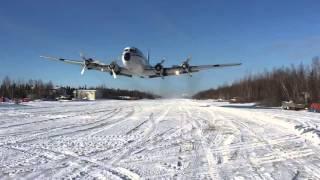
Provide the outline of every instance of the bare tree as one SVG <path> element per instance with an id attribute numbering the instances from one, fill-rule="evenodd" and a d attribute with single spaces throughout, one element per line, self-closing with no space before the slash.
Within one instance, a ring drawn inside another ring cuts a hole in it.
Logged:
<path id="1" fill-rule="evenodd" d="M 254 75 L 248 75 L 241 79 L 229 85 L 226 84 L 217 88 L 204 91 L 197 93 L 193 97 L 198 99 L 202 99 L 215 98 L 213 99 L 222 98 L 229 99 L 233 97 L 239 97 L 248 102 L 257 101 L 261 102 L 267 105 L 279 105 L 284 100 L 290 100 L 302 102 L 305 102 L 306 95 L 310 95 L 311 102 L 316 102 L 320 100 L 320 59 L 318 56 L 313 58 L 311 65 L 307 65 L 301 64 L 297 67 L 293 65 L 289 68 L 281 67 L 283 68 L 275 68 L 270 72 L 265 70 L 263 73 Z"/>

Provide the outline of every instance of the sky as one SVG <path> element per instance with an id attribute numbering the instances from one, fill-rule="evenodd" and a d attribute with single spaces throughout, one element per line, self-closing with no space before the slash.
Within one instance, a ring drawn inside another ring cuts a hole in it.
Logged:
<path id="1" fill-rule="evenodd" d="M 314 56 L 320 55 L 320 1 L 316 0 L 251 1 L 247 0 L 236 1 L 214 0 L 193 1 L 189 0 L 179 1 L 163 0 L 159 1 L 141 0 L 132 1 L 102 0 L 83 1 L 79 0 L 57 0 L 53 1 L 45 0 L 2 0 L 0 7 L 0 79 L 7 75 L 13 79 L 22 80 L 35 79 L 50 80 L 56 85 L 87 86 L 103 85 L 113 88 L 136 89 L 155 93 L 169 97 L 184 94 L 192 94 L 198 91 L 217 87 L 224 84 L 232 82 L 246 75 L 257 73 L 277 67 L 303 63 L 308 65 Z M 191 65 L 242 62 L 243 66 L 206 71 L 194 74 L 193 77 L 186 76 L 170 77 L 163 79 L 146 79 L 121 77 L 115 79 L 107 73 L 88 71 L 82 76 L 80 75 L 81 67 L 44 60 L 38 56 L 43 55 L 49 55 L 74 59 L 79 59 L 79 52 L 84 52 L 87 56 L 96 58 L 106 63 L 119 58 L 123 49 L 128 46 L 134 46 L 146 53 L 150 50 L 152 64 L 159 62 L 162 58 L 166 58 L 164 65 L 169 66 L 181 64 L 188 56 L 192 56 Z"/>

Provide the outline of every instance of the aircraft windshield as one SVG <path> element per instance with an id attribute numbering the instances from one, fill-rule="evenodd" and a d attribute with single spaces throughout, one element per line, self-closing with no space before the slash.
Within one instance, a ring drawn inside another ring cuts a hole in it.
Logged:
<path id="1" fill-rule="evenodd" d="M 136 49 L 130 49 L 130 52 L 135 53 L 137 52 Z"/>

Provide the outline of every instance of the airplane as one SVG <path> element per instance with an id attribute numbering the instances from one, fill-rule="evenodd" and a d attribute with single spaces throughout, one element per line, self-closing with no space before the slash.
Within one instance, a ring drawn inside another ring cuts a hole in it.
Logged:
<path id="1" fill-rule="evenodd" d="M 203 65 L 193 66 L 189 65 L 190 57 L 189 57 L 179 65 L 175 65 L 171 67 L 164 67 L 162 64 L 166 61 L 163 59 L 158 63 L 153 66 L 150 63 L 150 56 L 149 51 L 146 58 L 144 55 L 138 48 L 134 47 L 127 47 L 123 50 L 121 58 L 124 67 L 119 66 L 114 60 L 109 64 L 104 64 L 99 61 L 92 58 L 86 58 L 81 52 L 80 55 L 83 61 L 61 58 L 54 57 L 48 56 L 40 56 L 40 57 L 52 60 L 60 61 L 66 63 L 78 65 L 82 67 L 81 74 L 82 76 L 86 70 L 95 70 L 110 73 L 116 80 L 117 76 L 125 76 L 130 77 L 137 76 L 143 78 L 163 78 L 167 76 L 177 76 L 183 74 L 187 74 L 192 77 L 192 73 L 210 69 L 215 68 L 227 67 L 234 66 L 238 66 L 242 64 L 240 63 L 223 64 Z"/>

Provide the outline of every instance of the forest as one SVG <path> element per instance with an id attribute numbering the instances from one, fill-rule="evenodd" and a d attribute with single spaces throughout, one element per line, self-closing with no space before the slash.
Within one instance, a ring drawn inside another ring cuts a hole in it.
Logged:
<path id="1" fill-rule="evenodd" d="M 256 74 L 250 74 L 230 84 L 226 84 L 215 88 L 199 92 L 192 97 L 196 99 L 223 99 L 228 100 L 232 98 L 236 98 L 241 99 L 242 102 L 259 102 L 264 105 L 268 105 L 272 106 L 276 105 L 280 105 L 282 101 L 289 101 L 291 100 L 298 103 L 305 103 L 320 102 L 320 59 L 318 56 L 313 58 L 311 63 L 307 65 L 301 63 L 300 65 L 296 66 L 292 65 L 289 67 L 274 68 L 270 71 L 265 70 L 264 72 Z"/>
<path id="2" fill-rule="evenodd" d="M 58 97 L 62 95 L 64 96 L 68 96 L 70 99 L 73 98 L 73 91 L 76 89 L 85 89 L 98 90 L 101 95 L 100 98 L 103 99 L 122 99 L 118 97 L 125 96 L 132 97 L 135 99 L 144 99 L 142 98 L 150 99 L 159 98 L 160 96 L 155 95 L 151 93 L 143 92 L 135 90 L 127 90 L 108 88 L 102 85 L 100 86 L 87 88 L 86 86 L 82 87 L 81 86 L 77 87 L 63 86 L 55 86 L 51 81 L 47 82 L 43 82 L 42 80 L 30 80 L 26 81 L 18 80 L 12 80 L 7 76 L 2 79 L 0 90 L 0 97 L 4 97 L 10 99 L 19 99 L 28 98 L 32 100 L 36 99 L 49 100 L 54 100 Z"/>

